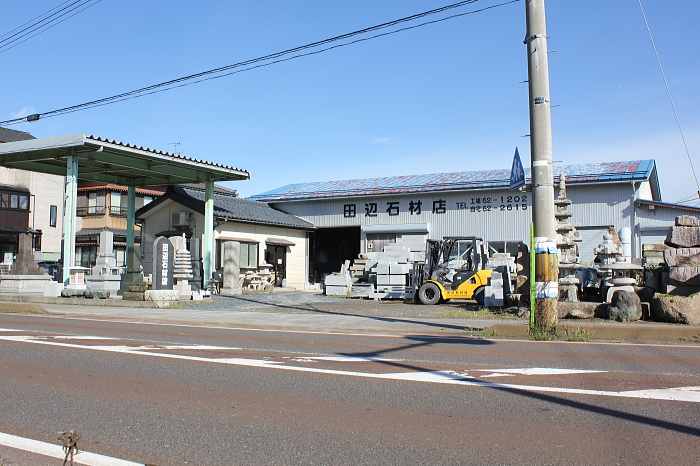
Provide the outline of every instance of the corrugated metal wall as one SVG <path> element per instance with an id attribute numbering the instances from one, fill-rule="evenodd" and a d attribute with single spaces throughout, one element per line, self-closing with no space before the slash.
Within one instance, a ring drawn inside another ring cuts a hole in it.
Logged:
<path id="1" fill-rule="evenodd" d="M 273 203 L 276 208 L 311 221 L 319 228 L 372 225 L 391 225 L 429 223 L 429 237 L 438 238 L 445 236 L 480 236 L 489 241 L 517 240 L 529 242 L 532 202 L 531 193 L 501 190 L 476 190 L 417 194 L 381 195 L 364 197 L 320 199 Z M 574 202 L 571 209 L 573 214 L 572 222 L 575 226 L 598 227 L 614 226 L 618 229 L 630 225 L 632 185 L 628 183 L 608 183 L 591 185 L 567 185 L 567 195 Z"/>

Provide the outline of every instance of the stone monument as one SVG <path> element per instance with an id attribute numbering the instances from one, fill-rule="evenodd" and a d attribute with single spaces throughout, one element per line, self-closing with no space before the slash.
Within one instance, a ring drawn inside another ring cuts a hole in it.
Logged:
<path id="1" fill-rule="evenodd" d="M 242 294 L 242 288 L 240 276 L 240 243 L 236 241 L 226 241 L 223 243 L 224 253 L 223 276 L 223 284 L 220 291 L 220 294 L 225 295 L 238 295 Z"/>
<path id="2" fill-rule="evenodd" d="M 89 289 L 95 292 L 105 292 L 116 295 L 120 288 L 121 272 L 121 268 L 116 266 L 116 259 L 113 250 L 113 233 L 107 229 L 103 229 L 100 233 L 99 248 L 95 266 L 92 269 L 92 274 L 86 276 Z"/>
<path id="3" fill-rule="evenodd" d="M 153 289 L 158 290 L 169 290 L 173 289 L 174 282 L 173 277 L 173 271 L 174 255 L 175 249 L 168 237 L 162 236 L 155 239 L 153 248 L 154 254 L 153 260 L 154 268 L 152 284 Z"/>
<path id="4" fill-rule="evenodd" d="M 44 271 L 43 268 L 39 268 L 35 262 L 33 248 L 33 238 L 31 233 L 20 233 L 18 240 L 18 251 L 12 266 L 11 272 L 10 273 L 14 275 L 43 275 Z"/>

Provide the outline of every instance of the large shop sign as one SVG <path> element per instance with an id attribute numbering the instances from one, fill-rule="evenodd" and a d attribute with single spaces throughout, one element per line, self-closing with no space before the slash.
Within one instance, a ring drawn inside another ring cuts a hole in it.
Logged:
<path id="1" fill-rule="evenodd" d="M 360 215 L 366 217 L 377 217 L 380 211 L 385 212 L 390 216 L 397 216 L 402 212 L 407 212 L 412 215 L 433 214 L 445 214 L 449 207 L 459 211 L 474 213 L 507 212 L 512 212 L 528 210 L 529 206 L 529 195 L 508 195 L 504 196 L 494 196 L 472 197 L 464 201 L 455 202 L 453 206 L 448 206 L 446 199 L 440 199 L 427 202 L 427 206 L 420 200 L 411 200 L 402 202 L 396 201 L 391 201 L 384 203 L 370 202 L 358 205 L 359 204 L 344 204 L 343 211 L 345 218 L 354 218 Z"/>

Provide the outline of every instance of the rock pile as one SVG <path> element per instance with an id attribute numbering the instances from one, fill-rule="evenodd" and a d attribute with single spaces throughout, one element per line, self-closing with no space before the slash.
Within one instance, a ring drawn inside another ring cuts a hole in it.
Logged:
<path id="1" fill-rule="evenodd" d="M 684 296 L 688 296 L 694 293 L 700 292 L 700 224 L 697 217 L 685 215 L 676 217 L 674 226 L 670 228 L 665 243 L 673 248 L 663 250 L 664 261 L 668 267 L 668 271 L 662 275 L 663 283 L 662 291 L 668 294 Z"/>
<path id="2" fill-rule="evenodd" d="M 684 215 L 676 217 L 674 226 L 670 228 L 665 243 L 672 249 L 664 249 L 663 253 L 666 269 L 662 274 L 661 294 L 656 293 L 651 304 L 651 317 L 655 320 L 683 324 L 700 325 L 700 295 L 696 294 L 700 292 L 700 223 L 697 217 Z"/>

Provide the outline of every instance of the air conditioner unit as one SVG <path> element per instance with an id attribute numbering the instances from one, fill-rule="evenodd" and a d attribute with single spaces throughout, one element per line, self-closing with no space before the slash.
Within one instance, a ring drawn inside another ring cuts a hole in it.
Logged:
<path id="1" fill-rule="evenodd" d="M 187 226 L 190 217 L 190 213 L 186 212 L 174 212 L 176 213 L 172 213 L 172 219 L 171 223 L 173 227 L 182 226 Z"/>

